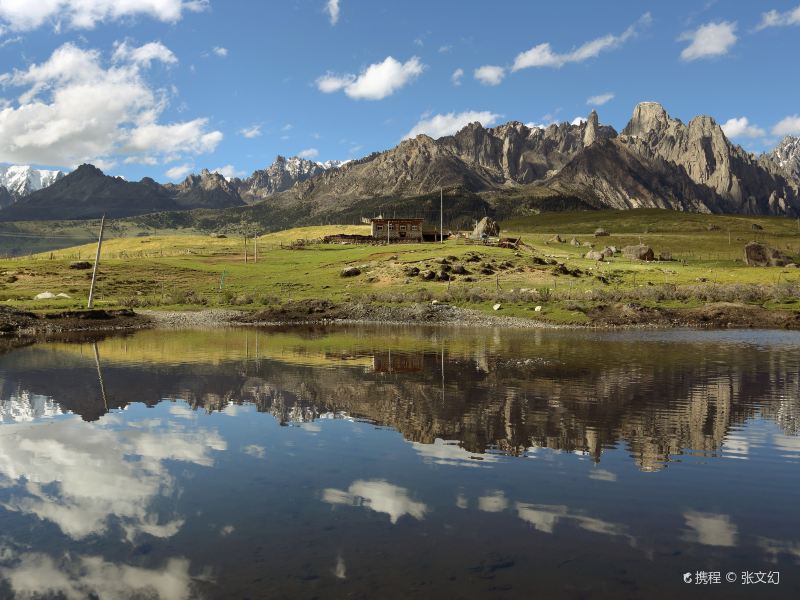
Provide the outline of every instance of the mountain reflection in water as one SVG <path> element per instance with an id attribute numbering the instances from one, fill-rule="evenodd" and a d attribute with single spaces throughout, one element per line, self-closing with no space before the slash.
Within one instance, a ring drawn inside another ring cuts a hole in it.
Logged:
<path id="1" fill-rule="evenodd" d="M 10 351 L 0 359 L 0 596 L 125 598 L 141 594 L 164 598 L 413 595 L 526 597 L 532 582 L 551 596 L 578 597 L 590 588 L 602 596 L 675 596 L 685 571 L 785 568 L 784 579 L 800 558 L 800 540 L 785 535 L 798 529 L 796 468 L 800 458 L 800 346 L 797 334 L 777 332 L 626 332 L 620 333 L 387 328 L 143 332 L 92 343 L 52 342 Z M 779 591 L 798 590 L 798 581 L 783 580 Z M 730 585 L 719 594 L 741 593 Z"/>

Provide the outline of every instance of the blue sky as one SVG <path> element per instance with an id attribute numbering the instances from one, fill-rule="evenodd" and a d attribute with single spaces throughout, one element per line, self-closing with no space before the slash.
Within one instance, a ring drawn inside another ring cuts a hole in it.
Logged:
<path id="1" fill-rule="evenodd" d="M 795 63 L 800 52 L 800 5 L 797 0 L 717 1 L 522 2 L 301 0 L 274 2 L 235 0 L 100 0 L 36 2 L 0 1 L 0 163 L 69 168 L 89 160 L 110 173 L 134 180 L 149 175 L 160 181 L 175 180 L 204 167 L 242 175 L 270 164 L 276 154 L 303 155 L 318 160 L 355 158 L 391 147 L 407 135 L 424 132 L 437 136 L 451 132 L 470 120 L 480 120 L 487 126 L 511 120 L 541 124 L 584 117 L 595 105 L 603 122 L 622 129 L 638 101 L 659 100 L 672 115 L 686 121 L 701 113 L 713 116 L 736 142 L 753 152 L 773 147 L 784 134 L 800 134 L 800 80 Z"/>

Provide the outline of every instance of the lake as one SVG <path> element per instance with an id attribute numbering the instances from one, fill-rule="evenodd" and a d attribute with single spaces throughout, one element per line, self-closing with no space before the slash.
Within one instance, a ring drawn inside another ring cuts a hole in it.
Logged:
<path id="1" fill-rule="evenodd" d="M 0 354 L 0 598 L 675 598 L 800 597 L 800 334 L 776 331 L 579 331 L 387 327 L 144 331 L 92 341 L 39 343 Z"/>

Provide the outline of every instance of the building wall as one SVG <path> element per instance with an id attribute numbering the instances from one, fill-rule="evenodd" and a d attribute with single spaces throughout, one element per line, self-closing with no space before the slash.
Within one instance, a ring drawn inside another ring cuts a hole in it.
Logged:
<path id="1" fill-rule="evenodd" d="M 422 221 L 414 220 L 396 220 L 392 219 L 387 221 L 372 221 L 371 228 L 372 237 L 379 240 L 383 240 L 387 239 L 387 234 L 386 227 L 389 226 L 389 240 L 409 240 L 422 241 Z"/>

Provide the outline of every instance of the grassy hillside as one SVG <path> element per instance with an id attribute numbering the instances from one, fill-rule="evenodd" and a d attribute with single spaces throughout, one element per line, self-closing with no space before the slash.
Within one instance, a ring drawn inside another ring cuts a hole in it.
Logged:
<path id="1" fill-rule="evenodd" d="M 110 239 L 104 243 L 98 287 L 98 306 L 168 307 L 197 308 L 208 306 L 264 307 L 299 300 L 361 301 L 393 303 L 439 299 L 488 311 L 497 300 L 504 302 L 503 313 L 579 323 L 596 303 L 624 300 L 647 304 L 690 306 L 713 300 L 743 301 L 772 307 L 799 308 L 796 290 L 800 283 L 800 269 L 746 267 L 742 260 L 744 243 L 758 238 L 796 258 L 800 253 L 800 237 L 796 221 L 780 218 L 759 218 L 689 214 L 654 210 L 549 213 L 503 222 L 503 235 L 521 236 L 526 245 L 518 251 L 449 240 L 444 244 L 344 245 L 313 243 L 327 233 L 366 233 L 367 226 L 310 226 L 259 236 L 257 263 L 252 262 L 253 242 L 248 243 L 248 263 L 244 261 L 243 238 L 174 233 Z M 26 257 L 0 260 L 0 301 L 9 306 L 48 310 L 85 306 L 91 271 L 68 268 L 73 261 L 93 258 L 94 243 Z M 652 246 L 657 254 L 669 250 L 675 261 L 642 263 L 617 256 L 601 264 L 582 257 L 590 247 L 549 241 L 555 234 L 600 248 L 607 245 L 622 246 L 641 242 Z M 452 281 L 427 281 L 407 270 L 412 267 L 439 272 L 444 257 Z M 34 301 L 32 296 L 45 291 L 69 293 L 70 299 Z M 343 268 L 356 265 L 362 273 L 355 277 L 342 277 Z M 603 227 L 612 235 L 596 239 L 592 234 L 597 227 Z M 313 240 L 301 249 L 288 248 L 297 239 Z"/>

